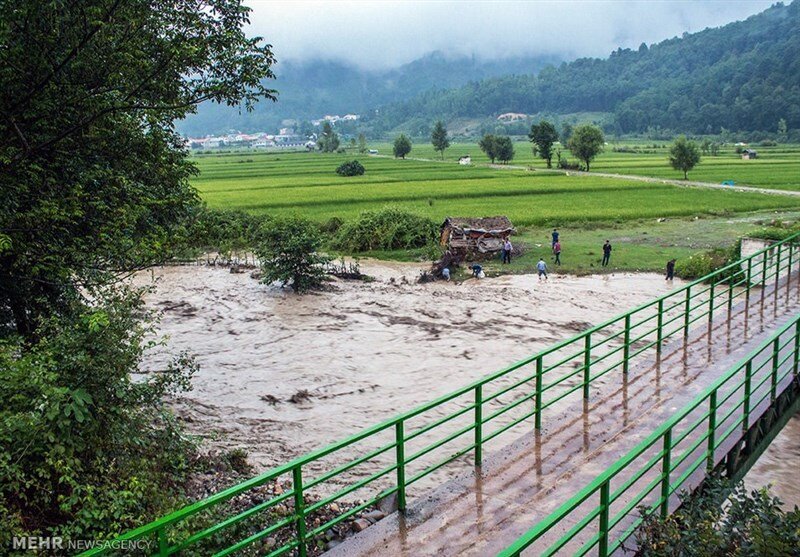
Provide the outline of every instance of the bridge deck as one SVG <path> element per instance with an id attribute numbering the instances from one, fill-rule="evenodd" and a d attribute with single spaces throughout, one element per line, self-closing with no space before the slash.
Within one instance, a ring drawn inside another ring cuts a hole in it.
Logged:
<path id="1" fill-rule="evenodd" d="M 761 295 L 755 290 L 749 304 L 734 305 L 728 320 L 726 314 L 715 316 L 714 326 L 695 329 L 686 340 L 682 338 L 664 346 L 660 360 L 645 362 L 630 370 L 628 376 L 608 374 L 605 382 L 584 405 L 583 412 L 564 410 L 561 416 L 548 418 L 541 432 L 524 436 L 503 450 L 486 457 L 482 467 L 471 474 L 449 481 L 408 506 L 405 515 L 394 513 L 327 552 L 327 556 L 380 555 L 407 556 L 494 555 L 546 516 L 638 443 L 675 411 L 687 403 L 800 310 L 800 279 L 794 277 L 789 285 L 768 286 Z M 551 542 L 571 526 L 564 523 L 542 541 Z M 534 545 L 526 554 L 538 555 Z"/>

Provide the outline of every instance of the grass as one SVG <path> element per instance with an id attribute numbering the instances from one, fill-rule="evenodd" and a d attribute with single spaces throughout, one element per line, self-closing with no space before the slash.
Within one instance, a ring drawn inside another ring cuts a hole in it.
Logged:
<path id="1" fill-rule="evenodd" d="M 529 271 L 540 254 L 549 257 L 549 230 L 556 225 L 564 232 L 563 272 L 588 273 L 598 268 L 601 242 L 608 237 L 614 246 L 611 269 L 638 270 L 661 269 L 668 257 L 682 258 L 697 250 L 728 244 L 778 212 L 793 211 L 784 220 L 798 217 L 800 198 L 745 192 L 679 187 L 614 178 L 568 176 L 564 174 L 510 169 L 502 171 L 481 165 L 465 166 L 435 161 L 401 160 L 355 154 L 269 153 L 251 151 L 199 156 L 195 158 L 201 173 L 193 182 L 210 207 L 245 210 L 257 214 L 298 214 L 322 223 L 334 216 L 350 220 L 362 211 L 392 204 L 441 222 L 446 216 L 476 216 L 507 215 L 522 233 L 514 239 L 533 248 L 523 259 L 504 269 L 511 272 Z M 732 179 L 733 169 L 744 168 L 769 188 L 800 188 L 800 163 L 795 150 L 776 148 L 753 162 L 734 159 L 729 152 L 717 158 L 706 157 L 690 179 Z M 665 167 L 666 148 L 656 148 L 664 152 L 637 154 L 608 152 L 597 159 L 594 169 L 675 178 L 675 171 Z M 334 170 L 343 160 L 358 158 L 367 170 L 362 177 L 339 177 Z M 477 162 L 485 159 L 475 144 L 454 144 L 445 154 L 450 162 L 467 153 Z M 385 252 L 369 254 L 383 258 L 400 259 L 418 258 L 424 250 L 405 252 Z M 544 167 L 541 160 L 533 160 L 527 144 L 518 144 L 520 162 Z M 416 146 L 411 154 L 426 158 L 438 157 L 429 144 Z M 381 153 L 391 152 L 388 145 L 377 145 Z M 701 174 L 702 165 L 710 159 L 705 174 Z"/>

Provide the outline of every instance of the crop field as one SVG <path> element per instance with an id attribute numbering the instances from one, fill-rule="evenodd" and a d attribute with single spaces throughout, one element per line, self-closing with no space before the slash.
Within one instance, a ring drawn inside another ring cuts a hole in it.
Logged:
<path id="1" fill-rule="evenodd" d="M 729 146 L 722 148 L 717 156 L 704 155 L 696 168 L 689 173 L 690 180 L 718 183 L 732 179 L 737 185 L 762 187 L 774 189 L 800 190 L 800 145 L 765 147 L 754 145 L 760 156 L 754 160 L 744 160 Z M 591 166 L 592 171 L 647 176 L 670 179 L 682 179 L 682 173 L 671 168 L 668 162 L 669 141 L 652 142 L 631 142 L 609 143 Z M 455 161 L 461 156 L 470 155 L 475 164 L 486 164 L 490 161 L 475 143 L 454 143 L 445 153 L 445 160 Z M 515 143 L 515 157 L 511 164 L 543 169 L 546 165 L 542 159 L 533 157 L 530 144 L 522 141 Z M 409 157 L 440 159 L 440 154 L 434 151 L 430 143 L 415 144 Z M 380 154 L 392 155 L 392 144 L 383 143 L 371 147 L 379 149 Z M 638 148 L 641 152 L 613 152 L 614 148 Z M 562 155 L 576 163 L 569 150 L 562 149 Z"/>
<path id="2" fill-rule="evenodd" d="M 615 223 L 633 219 L 728 214 L 770 209 L 800 208 L 800 199 L 754 193 L 679 187 L 609 178 L 570 176 L 556 173 L 501 170 L 480 166 L 470 167 L 434 162 L 339 154 L 235 152 L 217 155 L 203 155 L 195 158 L 201 173 L 193 182 L 210 207 L 236 209 L 262 214 L 299 214 L 318 221 L 333 217 L 352 218 L 362 211 L 393 204 L 437 220 L 449 215 L 466 216 L 507 215 L 515 224 L 524 226 L 595 222 Z M 365 165 L 366 175 L 357 177 L 340 177 L 334 172 L 339 163 L 356 157 Z"/>

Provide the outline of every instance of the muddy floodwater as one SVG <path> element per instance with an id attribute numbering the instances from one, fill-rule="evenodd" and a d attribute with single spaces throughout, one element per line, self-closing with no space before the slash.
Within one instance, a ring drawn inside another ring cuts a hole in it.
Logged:
<path id="1" fill-rule="evenodd" d="M 578 277 L 552 275 L 547 282 L 527 274 L 452 283 L 415 284 L 421 268 L 418 264 L 363 262 L 361 270 L 376 278 L 374 282 L 335 281 L 328 291 L 301 296 L 257 282 L 247 274 L 231 274 L 227 269 L 194 266 L 160 268 L 135 278 L 140 285 L 156 277 L 158 289 L 148 296 L 148 304 L 161 312 L 160 332 L 169 336 L 169 350 L 190 350 L 202 367 L 193 381 L 194 389 L 172 404 L 191 432 L 201 436 L 212 449 L 244 448 L 260 471 L 330 443 L 450 391 L 681 285 L 679 280 L 669 285 L 660 274 L 615 274 Z M 786 429 L 795 428 L 791 458 L 797 464 L 800 429 L 797 418 Z M 155 352 L 145 363 L 145 371 L 162 363 L 165 355 Z M 781 456 L 773 467 L 764 469 L 774 484 L 780 475 Z M 793 498 L 782 492 L 784 501 Z"/>

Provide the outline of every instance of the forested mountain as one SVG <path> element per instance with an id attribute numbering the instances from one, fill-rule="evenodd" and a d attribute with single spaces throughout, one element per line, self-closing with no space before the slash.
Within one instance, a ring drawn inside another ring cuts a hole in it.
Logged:
<path id="1" fill-rule="evenodd" d="M 489 61 L 470 57 L 448 57 L 438 51 L 399 67 L 380 71 L 368 71 L 346 63 L 332 61 L 280 62 L 274 67 L 277 78 L 266 85 L 279 91 L 278 103 L 260 102 L 253 113 L 241 113 L 238 109 L 209 103 L 201 105 L 197 114 L 177 123 L 180 132 L 191 135 L 222 133 L 232 129 L 248 132 L 274 130 L 286 119 L 308 120 L 320 118 L 327 114 L 361 113 L 382 105 L 407 99 L 431 89 L 449 89 L 473 81 L 510 74 L 533 74 L 549 64 L 561 62 L 553 56 L 531 57 L 515 57 Z"/>
<path id="2" fill-rule="evenodd" d="M 743 131 L 776 131 L 782 118 L 790 130 L 800 128 L 800 0 L 788 5 L 779 3 L 747 20 L 665 41 L 649 46 L 642 44 L 638 50 L 618 49 L 606 59 L 585 58 L 542 70 L 537 76 L 521 75 L 496 78 L 470 83 L 454 90 L 425 92 L 411 100 L 386 106 L 372 120 L 377 128 L 393 128 L 415 118 L 433 118 L 488 117 L 507 112 L 563 114 L 588 111 L 614 113 L 608 131 L 621 133 L 638 132 L 659 128 L 688 133 L 718 133 L 723 129 Z"/>

